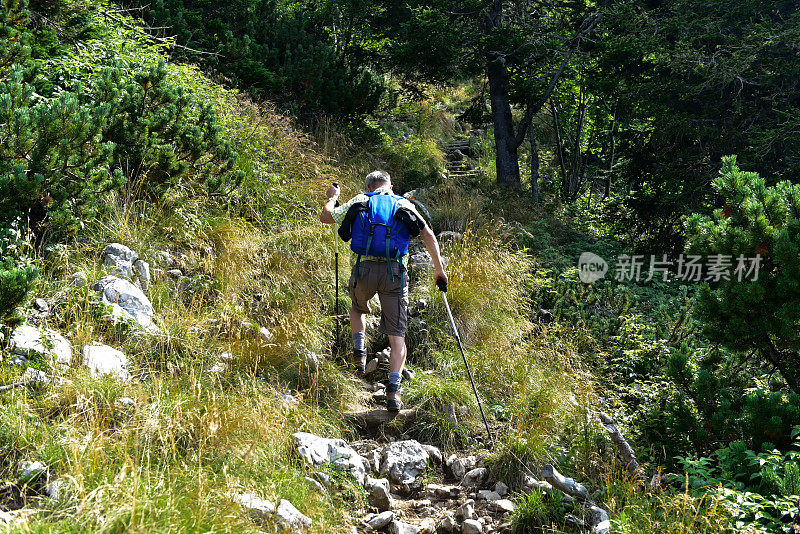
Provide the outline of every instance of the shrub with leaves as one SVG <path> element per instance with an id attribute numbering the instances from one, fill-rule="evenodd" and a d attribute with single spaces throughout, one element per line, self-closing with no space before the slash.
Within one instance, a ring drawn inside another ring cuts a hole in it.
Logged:
<path id="1" fill-rule="evenodd" d="M 757 280 L 752 275 L 741 282 L 735 273 L 728 279 L 723 279 L 713 285 L 705 285 L 699 293 L 698 312 L 705 325 L 705 333 L 713 341 L 721 343 L 734 350 L 756 350 L 767 364 L 777 369 L 794 392 L 800 393 L 800 332 L 797 328 L 800 317 L 800 184 L 783 181 L 771 187 L 756 173 L 739 171 L 735 156 L 724 157 L 721 175 L 713 181 L 715 188 L 726 204 L 711 217 L 694 214 L 687 223 L 689 253 L 726 258 L 736 266 L 738 257 L 760 259 Z"/>

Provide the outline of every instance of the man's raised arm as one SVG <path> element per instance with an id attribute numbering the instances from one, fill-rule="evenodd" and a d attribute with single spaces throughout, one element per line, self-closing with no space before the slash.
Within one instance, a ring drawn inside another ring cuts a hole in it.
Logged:
<path id="1" fill-rule="evenodd" d="M 340 191 L 337 185 L 331 185 L 326 192 L 328 199 L 322 209 L 319 218 L 322 223 L 331 224 L 335 223 L 332 212 L 336 205 L 336 201 L 338 200 Z"/>

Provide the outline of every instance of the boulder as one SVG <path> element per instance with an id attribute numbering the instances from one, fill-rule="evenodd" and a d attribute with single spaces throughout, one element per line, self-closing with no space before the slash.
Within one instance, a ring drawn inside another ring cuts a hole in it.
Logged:
<path id="1" fill-rule="evenodd" d="M 11 334 L 10 347 L 12 354 L 22 356 L 28 360 L 39 358 L 52 359 L 56 364 L 69 365 L 72 357 L 72 347 L 68 340 L 54 330 L 48 329 L 41 331 L 35 327 L 23 324 L 17 327 Z"/>
<path id="2" fill-rule="evenodd" d="M 404 440 L 392 443 L 386 446 L 381 453 L 381 474 L 387 474 L 392 481 L 402 484 L 412 484 L 416 479 L 427 467 L 430 456 L 428 452 L 420 443 L 415 440 Z"/>
<path id="3" fill-rule="evenodd" d="M 275 513 L 275 517 L 279 530 L 302 530 L 312 527 L 312 520 L 300 512 L 292 503 L 284 499 L 280 501 Z"/>
<path id="4" fill-rule="evenodd" d="M 382 528 L 390 524 L 394 519 L 394 512 L 387 510 L 370 518 L 366 523 L 373 529 L 377 530 Z"/>
<path id="5" fill-rule="evenodd" d="M 302 458 L 313 465 L 329 463 L 338 469 L 350 471 L 359 483 L 363 485 L 366 477 L 367 469 L 365 459 L 362 457 L 343 440 L 326 438 L 303 432 L 293 434 L 295 449 Z"/>
<path id="6" fill-rule="evenodd" d="M 106 276 L 97 281 L 92 287 L 98 294 L 102 303 L 111 307 L 114 320 L 133 321 L 147 330 L 158 330 L 152 320 L 154 313 L 151 302 L 141 290 L 130 282 L 114 276 Z"/>
<path id="7" fill-rule="evenodd" d="M 123 352 L 106 345 L 88 345 L 83 347 L 83 362 L 90 371 L 91 375 L 97 377 L 105 375 L 111 375 L 115 378 L 125 381 L 129 380 L 130 377 L 128 369 L 129 362 L 127 357 Z"/>

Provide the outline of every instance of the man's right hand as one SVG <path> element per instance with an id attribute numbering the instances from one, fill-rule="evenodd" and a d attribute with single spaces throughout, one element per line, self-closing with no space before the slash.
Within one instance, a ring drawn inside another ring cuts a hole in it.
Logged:
<path id="1" fill-rule="evenodd" d="M 338 198 L 340 194 L 340 190 L 338 186 L 332 185 L 327 189 L 326 194 L 326 196 L 330 199 L 336 199 Z"/>

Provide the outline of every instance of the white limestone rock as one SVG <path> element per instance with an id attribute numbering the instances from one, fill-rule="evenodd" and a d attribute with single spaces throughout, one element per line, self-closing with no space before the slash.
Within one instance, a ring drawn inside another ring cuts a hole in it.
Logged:
<path id="1" fill-rule="evenodd" d="M 83 347 L 83 361 L 89 370 L 92 376 L 97 377 L 105 375 L 112 375 L 113 377 L 123 381 L 128 381 L 130 378 L 128 367 L 129 363 L 127 356 L 118 350 L 106 345 L 88 345 Z"/>
<path id="2" fill-rule="evenodd" d="M 58 364 L 68 366 L 72 358 L 72 347 L 68 340 L 54 330 L 50 329 L 40 330 L 34 326 L 23 324 L 14 329 L 11 335 L 10 346 L 12 354 L 22 356 L 28 360 L 39 358 L 51 359 Z"/>

